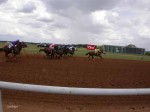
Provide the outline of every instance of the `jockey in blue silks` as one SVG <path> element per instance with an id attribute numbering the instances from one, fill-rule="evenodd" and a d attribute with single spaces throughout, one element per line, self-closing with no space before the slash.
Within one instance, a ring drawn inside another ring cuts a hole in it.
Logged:
<path id="1" fill-rule="evenodd" d="M 18 38 L 17 40 L 13 41 L 9 44 L 9 48 L 15 48 L 16 46 L 19 42 Z"/>

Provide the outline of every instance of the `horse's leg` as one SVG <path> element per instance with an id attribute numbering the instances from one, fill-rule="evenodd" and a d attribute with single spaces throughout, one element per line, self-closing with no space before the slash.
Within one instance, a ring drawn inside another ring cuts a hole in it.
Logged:
<path id="1" fill-rule="evenodd" d="M 9 58 L 8 57 L 8 53 L 5 53 L 5 57 Z"/>
<path id="2" fill-rule="evenodd" d="M 10 53 L 6 52 L 5 53 L 5 57 L 8 58 L 9 58 L 8 54 Z"/>
<path id="3" fill-rule="evenodd" d="M 100 55 L 98 56 L 102 59 L 104 58 Z"/>
<path id="4" fill-rule="evenodd" d="M 73 56 L 73 52 L 71 50 L 70 55 L 71 56 Z"/>
<path id="5" fill-rule="evenodd" d="M 90 54 L 88 57 L 90 61 Z"/>
<path id="6" fill-rule="evenodd" d="M 58 57 L 59 59 L 63 59 L 63 58 L 62 54 L 59 54 Z"/>
<path id="7" fill-rule="evenodd" d="M 94 58 L 93 54 L 92 56 L 92 60 Z"/>
<path id="8" fill-rule="evenodd" d="M 16 58 L 19 59 L 17 58 L 22 58 L 23 54 L 21 53 L 19 53 Z"/>
<path id="9" fill-rule="evenodd" d="M 54 58 L 54 54 L 51 54 L 51 59 L 53 59 Z"/>
<path id="10" fill-rule="evenodd" d="M 61 59 L 63 59 L 63 54 L 61 54 Z"/>
<path id="11" fill-rule="evenodd" d="M 16 60 L 16 54 L 13 54 L 13 59 Z"/>
<path id="12" fill-rule="evenodd" d="M 4 61 L 9 62 L 10 60 L 10 59 L 8 55 L 10 54 L 7 52 L 5 52 L 5 54 L 6 60 Z"/>
<path id="13" fill-rule="evenodd" d="M 71 52 L 71 56 L 75 55 L 74 54 L 74 52 Z"/>

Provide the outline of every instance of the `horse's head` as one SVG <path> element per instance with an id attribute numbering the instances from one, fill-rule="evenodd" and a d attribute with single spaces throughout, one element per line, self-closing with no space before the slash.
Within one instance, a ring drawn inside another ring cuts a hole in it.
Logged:
<path id="1" fill-rule="evenodd" d="M 99 54 L 104 54 L 106 53 L 102 50 L 98 51 Z"/>
<path id="2" fill-rule="evenodd" d="M 21 43 L 20 41 L 17 45 L 17 47 L 19 47 L 26 48 L 27 46 L 27 44 L 26 43 L 22 41 Z"/>

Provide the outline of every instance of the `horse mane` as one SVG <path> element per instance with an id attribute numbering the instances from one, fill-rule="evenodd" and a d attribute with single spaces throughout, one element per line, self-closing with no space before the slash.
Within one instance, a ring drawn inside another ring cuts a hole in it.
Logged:
<path id="1" fill-rule="evenodd" d="M 19 42 L 16 46 L 17 47 L 23 47 L 21 48 L 27 47 L 26 43 L 22 41 L 23 42 Z"/>

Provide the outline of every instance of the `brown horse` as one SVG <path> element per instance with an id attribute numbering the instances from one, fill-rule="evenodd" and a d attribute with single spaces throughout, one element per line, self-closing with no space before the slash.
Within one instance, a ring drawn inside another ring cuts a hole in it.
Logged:
<path id="1" fill-rule="evenodd" d="M 101 58 L 102 59 L 104 58 L 100 55 L 102 54 L 106 54 L 102 51 L 104 50 L 102 50 L 97 52 L 93 51 L 87 52 L 86 55 L 88 55 L 88 58 L 92 57 L 93 60 L 94 56 L 97 56 Z"/>
<path id="2" fill-rule="evenodd" d="M 45 47 L 47 48 L 41 49 L 40 48 L 39 52 L 43 51 L 46 55 L 46 56 L 51 58 L 51 59 L 55 57 L 60 58 L 58 59 L 63 59 L 63 50 L 59 49 L 58 48 L 57 46 L 52 50 L 50 52 L 49 48 Z"/>
<path id="3" fill-rule="evenodd" d="M 2 48 L 0 48 L 0 52 L 4 52 L 5 53 L 5 57 L 8 57 L 9 54 L 12 54 L 14 59 L 16 59 L 16 55 L 20 54 L 20 53 L 22 49 L 23 48 L 27 47 L 26 43 L 22 42 L 20 42 L 15 46 L 17 47 L 13 47 L 9 48 L 8 45 L 7 45 Z"/>
<path id="4" fill-rule="evenodd" d="M 48 48 L 46 46 L 44 49 L 40 49 L 39 52 L 43 51 L 46 55 L 46 56 L 50 56 L 51 54 Z"/>

